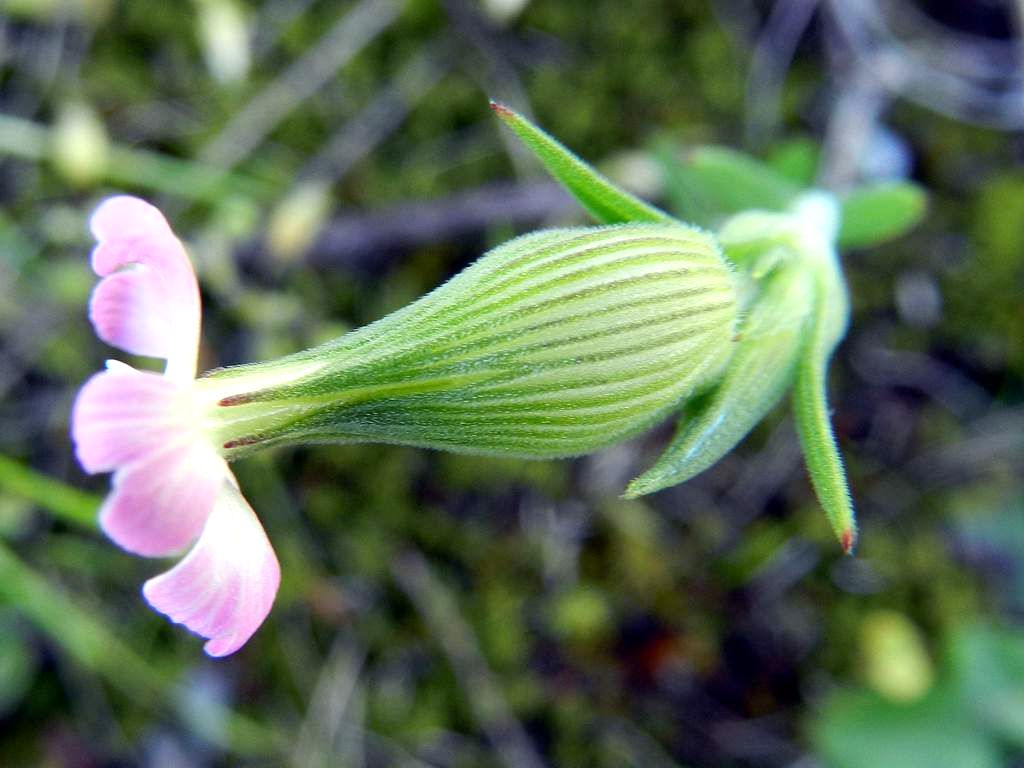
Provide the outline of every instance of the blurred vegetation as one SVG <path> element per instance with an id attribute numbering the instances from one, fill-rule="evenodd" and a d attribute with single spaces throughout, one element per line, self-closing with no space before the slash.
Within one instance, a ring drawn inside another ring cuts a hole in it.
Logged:
<path id="1" fill-rule="evenodd" d="M 238 655 L 219 662 L 202 656 L 200 642 L 148 610 L 137 588 L 163 564 L 126 555 L 101 537 L 90 522 L 108 481 L 80 473 L 66 431 L 74 391 L 110 355 L 84 319 L 92 283 L 86 216 L 106 193 L 128 190 L 159 204 L 189 243 L 205 296 L 203 365 L 210 367 L 285 354 L 367 322 L 427 291 L 492 245 L 530 227 L 583 219 L 510 144 L 486 108 L 490 96 L 530 111 L 547 130 L 630 186 L 667 204 L 681 193 L 661 177 L 659 159 L 705 143 L 752 149 L 801 182 L 834 150 L 835 61 L 826 54 L 828 21 L 816 20 L 787 68 L 776 130 L 756 138 L 745 132 L 751 53 L 771 2 L 370 0 L 322 1 L 8 0 L 0 5 L 0 725 L 0 765 L 689 766 L 1014 766 L 1024 761 L 1024 176 L 1019 135 L 967 125 L 887 95 L 882 120 L 889 147 L 931 194 L 928 218 L 913 234 L 876 249 L 844 254 L 855 308 L 851 329 L 831 368 L 833 416 L 862 520 L 857 557 L 841 557 L 803 475 L 790 417 L 781 409 L 719 465 L 686 484 L 637 502 L 618 499 L 624 485 L 654 458 L 668 431 L 574 462 L 510 462 L 379 446 L 317 447 L 258 456 L 235 468 L 282 561 L 282 590 L 267 623 Z M 862 167 L 883 152 L 869 141 Z"/>

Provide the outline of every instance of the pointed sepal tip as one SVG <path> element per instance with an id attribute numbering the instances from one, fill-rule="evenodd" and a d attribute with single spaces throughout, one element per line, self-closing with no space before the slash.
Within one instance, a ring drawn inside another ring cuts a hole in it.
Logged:
<path id="1" fill-rule="evenodd" d="M 854 548 L 856 543 L 856 533 L 855 529 L 851 527 L 844 530 L 840 535 L 840 541 L 844 554 L 853 556 L 854 552 Z"/>

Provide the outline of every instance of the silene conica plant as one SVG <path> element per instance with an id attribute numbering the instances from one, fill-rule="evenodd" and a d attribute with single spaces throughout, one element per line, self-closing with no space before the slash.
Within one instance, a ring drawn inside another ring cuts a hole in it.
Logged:
<path id="1" fill-rule="evenodd" d="M 856 536 L 853 510 L 825 401 L 827 360 L 847 328 L 848 296 L 837 255 L 838 244 L 865 245 L 900 233 L 922 213 L 922 195 L 908 184 L 885 185 L 854 192 L 841 202 L 825 191 L 801 191 L 750 158 L 721 149 L 701 150 L 677 177 L 714 216 L 701 228 L 676 219 L 617 187 L 519 114 L 499 104 L 493 110 L 602 226 L 536 231 L 497 247 L 437 289 L 387 317 L 318 347 L 271 362 L 218 369 L 196 377 L 201 311 L 197 281 L 185 250 L 159 211 L 136 197 L 113 197 L 102 203 L 92 217 L 94 271 L 102 278 L 90 299 L 90 318 L 101 339 L 128 352 L 166 360 L 162 375 L 112 361 L 82 387 L 72 413 L 72 435 L 79 461 L 88 472 L 113 472 L 112 490 L 99 512 L 102 529 L 123 549 L 152 558 L 188 552 L 172 569 L 146 582 L 142 592 L 153 608 L 209 640 L 204 649 L 214 657 L 232 653 L 244 644 L 268 615 L 279 585 L 279 563 L 257 518 L 239 490 L 227 463 L 267 447 L 308 443 L 391 443 L 479 454 L 547 458 L 583 455 L 632 437 L 673 413 L 679 413 L 678 432 L 655 464 L 626 488 L 628 497 L 646 494 L 687 480 L 716 462 L 746 435 L 787 391 L 791 391 L 796 423 L 813 487 L 844 551 L 851 551 Z"/>

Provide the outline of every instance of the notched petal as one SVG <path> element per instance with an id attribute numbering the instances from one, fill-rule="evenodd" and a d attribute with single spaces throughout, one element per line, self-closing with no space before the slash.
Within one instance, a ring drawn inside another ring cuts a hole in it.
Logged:
<path id="1" fill-rule="evenodd" d="M 102 241 L 120 238 L 132 238 L 144 235 L 173 235 L 165 218 L 157 208 L 136 197 L 125 195 L 120 195 L 105 199 L 97 208 L 90 219 L 90 230 L 97 241 Z"/>
<path id="2" fill-rule="evenodd" d="M 88 380 L 79 393 L 72 410 L 71 431 L 77 457 L 83 468 L 89 473 L 108 472 L 138 461 L 179 448 L 191 440 L 185 398 L 187 394 L 178 384 L 157 374 L 120 368 L 97 373 Z"/>
<path id="3" fill-rule="evenodd" d="M 180 551 L 198 537 L 216 501 L 221 486 L 228 471 L 225 462 L 209 447 L 200 443 L 154 456 L 121 469 L 114 475 L 112 491 L 101 508 L 99 518 L 102 529 L 117 544 L 128 551 L 144 556 L 166 556 Z"/>
<path id="4" fill-rule="evenodd" d="M 172 569 L 146 582 L 142 592 L 152 607 L 195 633 L 208 639 L 204 649 L 210 656 L 225 656 L 238 650 L 262 624 L 272 606 L 280 581 L 279 564 L 263 529 L 252 510 L 232 483 L 226 480 L 221 486 L 219 497 L 198 542 L 186 557 Z"/>
<path id="5" fill-rule="evenodd" d="M 142 200 L 123 196 L 108 199 L 98 207 L 91 220 L 91 229 L 99 242 L 92 254 L 92 267 L 103 279 L 95 289 L 90 305 L 90 318 L 99 336 L 107 342 L 128 352 L 167 359 L 170 367 L 193 378 L 200 320 L 200 299 L 194 271 L 184 248 L 158 210 Z"/>
<path id="6" fill-rule="evenodd" d="M 103 279 L 94 290 L 89 304 L 89 318 L 99 338 L 111 345 L 133 354 L 155 357 L 167 357 L 169 346 L 168 329 L 173 325 L 175 312 L 167 312 L 172 303 L 165 297 L 158 276 L 144 265 L 133 269 L 117 272 Z"/>

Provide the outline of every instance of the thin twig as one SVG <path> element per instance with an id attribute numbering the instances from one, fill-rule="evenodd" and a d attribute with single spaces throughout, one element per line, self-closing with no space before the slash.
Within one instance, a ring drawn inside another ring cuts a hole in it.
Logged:
<path id="1" fill-rule="evenodd" d="M 408 551 L 393 561 L 391 569 L 393 577 L 415 607 L 446 655 L 476 720 L 497 752 L 497 756 L 507 768 L 541 768 L 544 764 L 532 745 L 522 725 L 514 717 L 507 705 L 496 680 L 474 639 L 472 631 L 461 615 L 454 597 L 433 573 L 422 555 L 414 551 Z"/>
<path id="2" fill-rule="evenodd" d="M 836 78 L 843 83 L 838 97 L 831 111 L 827 125 L 818 177 L 818 183 L 824 188 L 840 190 L 853 184 L 858 180 L 859 168 L 889 98 L 862 63 L 853 63 L 854 71 Z"/>
<path id="3" fill-rule="evenodd" d="M 432 43 L 424 46 L 357 116 L 347 122 L 328 144 L 306 163 L 298 175 L 300 179 L 335 182 L 345 176 L 353 166 L 402 125 L 405 119 L 415 106 L 424 99 L 450 70 L 455 58 L 446 50 L 449 42 L 446 36 Z"/>
<path id="4" fill-rule="evenodd" d="M 316 0 L 272 0 L 261 5 L 255 25 L 256 29 L 252 45 L 254 60 L 262 59 L 275 47 L 280 39 L 294 22 L 309 10 Z"/>
<path id="5" fill-rule="evenodd" d="M 364 0 L 350 10 L 309 50 L 249 101 L 229 122 L 219 134 L 200 150 L 197 157 L 200 161 L 223 168 L 234 167 L 260 145 L 268 134 L 292 111 L 329 82 L 337 72 L 378 35 L 390 26 L 402 9 L 403 3 L 396 0 Z"/>
<path id="6" fill-rule="evenodd" d="M 502 36 L 490 21 L 483 16 L 478 7 L 463 0 L 443 0 L 442 4 L 455 30 L 472 45 L 479 55 L 483 66 L 470 66 L 468 72 L 490 97 L 514 106 L 528 118 L 532 118 L 527 92 L 514 65 L 505 54 Z M 525 177 L 536 168 L 530 153 L 509 131 L 499 130 L 498 135 L 505 147 L 517 175 Z"/>
<path id="7" fill-rule="evenodd" d="M 322 669 L 310 699 L 307 714 L 297 735 L 291 761 L 293 765 L 302 768 L 333 765 L 337 762 L 332 758 L 340 750 L 339 737 L 347 720 L 349 707 L 357 693 L 359 676 L 364 658 L 363 652 L 353 646 L 351 642 L 339 638 L 334 644 L 330 654 Z M 359 732 L 355 730 L 354 737 L 361 738 Z"/>
<path id="8" fill-rule="evenodd" d="M 1024 58 L 1024 42 L 1019 37 L 1009 40 L 998 40 L 958 32 L 935 21 L 911 3 L 870 0 L 828 0 L 829 14 L 839 33 L 828 38 L 830 45 L 845 48 L 890 93 L 919 103 L 932 110 L 965 122 L 1002 129 L 1018 129 L 1024 126 L 1024 92 L 1021 63 Z"/>
<path id="9" fill-rule="evenodd" d="M 481 232 L 496 224 L 517 226 L 549 221 L 570 216 L 580 210 L 572 198 L 554 182 L 536 182 L 523 185 L 504 183 L 483 186 L 463 194 L 434 201 L 407 203 L 386 210 L 338 218 L 326 227 L 307 254 L 308 261 L 317 266 L 328 267 L 342 264 L 348 267 L 367 268 L 377 267 L 383 254 L 427 243 L 445 242 Z M 252 262 L 257 254 L 251 250 L 245 255 Z"/>
<path id="10" fill-rule="evenodd" d="M 811 20 L 820 0 L 781 0 L 774 5 L 767 22 L 757 40 L 752 56 L 746 92 L 747 114 L 746 134 L 748 142 L 756 145 L 764 143 L 778 127 L 782 86 L 799 42 Z"/>

